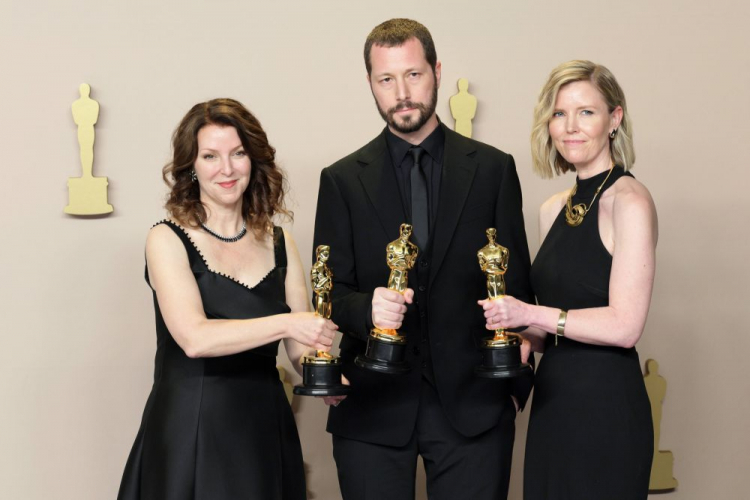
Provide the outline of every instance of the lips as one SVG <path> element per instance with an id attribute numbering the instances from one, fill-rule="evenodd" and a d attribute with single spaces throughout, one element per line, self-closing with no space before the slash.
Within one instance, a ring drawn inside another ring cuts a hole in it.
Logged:
<path id="1" fill-rule="evenodd" d="M 389 110 L 389 113 L 393 114 L 405 112 L 409 112 L 415 110 L 420 109 L 420 104 L 410 101 L 404 101 Z"/>
<path id="2" fill-rule="evenodd" d="M 237 180 L 233 180 L 231 181 L 230 181 L 218 183 L 218 185 L 226 189 L 229 189 L 233 187 L 237 182 Z"/>

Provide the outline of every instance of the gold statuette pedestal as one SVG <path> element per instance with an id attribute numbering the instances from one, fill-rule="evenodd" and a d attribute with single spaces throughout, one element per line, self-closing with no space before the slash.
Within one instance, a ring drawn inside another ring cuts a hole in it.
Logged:
<path id="1" fill-rule="evenodd" d="M 305 356 L 302 363 L 303 367 L 303 383 L 294 387 L 293 394 L 308 396 L 334 396 L 345 395 L 350 392 L 350 387 L 341 383 L 341 359 L 324 351 L 317 351 L 314 356 Z M 319 245 L 316 249 L 316 261 L 312 266 L 310 275 L 315 304 L 315 315 L 331 319 L 331 293 L 333 285 L 333 275 L 326 263 L 330 255 L 330 247 L 326 245 Z"/>
<path id="2" fill-rule="evenodd" d="M 71 215 L 100 215 L 110 213 L 113 211 L 112 205 L 108 204 L 107 197 L 108 178 L 104 177 L 83 177 L 72 177 L 68 179 L 69 199 L 69 204 L 64 208 L 64 212 Z"/>
<path id="3" fill-rule="evenodd" d="M 377 372 L 392 374 L 400 374 L 407 373 L 411 368 L 405 360 L 407 343 L 406 338 L 393 329 L 381 329 L 376 326 L 371 332 L 368 338 L 366 351 L 364 355 L 358 355 L 355 359 L 355 365 Z M 403 294 L 408 287 L 408 273 L 416 261 L 418 250 L 417 246 L 409 241 L 413 227 L 409 224 L 400 224 L 400 237 L 387 245 L 387 263 L 391 271 L 388 282 L 387 288 Z"/>
<path id="4" fill-rule="evenodd" d="M 475 373 L 479 376 L 485 378 L 513 378 L 528 372 L 532 369 L 529 364 L 521 362 L 520 348 L 522 340 L 519 335 L 507 332 L 503 329 L 497 329 L 494 336 L 483 340 L 482 345 L 482 364 L 475 368 Z M 496 228 L 490 228 L 485 231 L 489 242 L 477 254 L 480 267 L 487 279 L 488 298 L 492 300 L 502 298 L 505 294 L 505 284 L 504 275 L 507 271 L 509 259 L 509 250 L 495 242 Z"/>

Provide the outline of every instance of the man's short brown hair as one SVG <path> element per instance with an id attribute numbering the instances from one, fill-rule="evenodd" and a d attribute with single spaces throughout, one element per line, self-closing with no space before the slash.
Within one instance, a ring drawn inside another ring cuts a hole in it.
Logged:
<path id="1" fill-rule="evenodd" d="M 368 36 L 364 48 L 364 57 L 368 75 L 370 74 L 372 68 L 370 58 L 371 46 L 376 45 L 386 47 L 398 47 L 402 45 L 411 38 L 415 38 L 422 44 L 426 59 L 430 65 L 434 73 L 436 68 L 437 58 L 435 46 L 430 33 L 426 27 L 417 21 L 401 18 L 396 18 L 384 22 L 374 28 Z"/>

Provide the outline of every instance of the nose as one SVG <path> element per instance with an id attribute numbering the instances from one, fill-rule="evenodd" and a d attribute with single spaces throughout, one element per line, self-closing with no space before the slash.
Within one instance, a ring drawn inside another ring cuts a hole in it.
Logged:
<path id="1" fill-rule="evenodd" d="M 231 159 L 227 158 L 222 158 L 221 167 L 220 172 L 228 177 L 231 174 L 233 170 L 232 163 Z"/>
<path id="2" fill-rule="evenodd" d="M 566 132 L 569 133 L 573 133 L 577 132 L 578 129 L 577 124 L 577 117 L 573 112 L 566 117 L 566 123 L 565 121 L 566 128 Z"/>
<path id="3" fill-rule="evenodd" d="M 400 101 L 408 100 L 410 97 L 410 93 L 408 85 L 404 79 L 397 79 L 396 85 L 397 87 L 397 99 Z"/>

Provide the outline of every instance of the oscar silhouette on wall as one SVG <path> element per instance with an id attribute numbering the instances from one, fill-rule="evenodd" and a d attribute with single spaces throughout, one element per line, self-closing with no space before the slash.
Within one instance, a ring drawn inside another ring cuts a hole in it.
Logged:
<path id="1" fill-rule="evenodd" d="M 672 451 L 659 451 L 660 429 L 662 414 L 662 403 L 666 394 L 666 380 L 658 374 L 658 363 L 650 358 L 646 363 L 646 373 L 644 380 L 651 405 L 652 416 L 654 431 L 654 451 L 649 488 L 650 492 L 674 490 L 678 485 L 677 481 L 673 476 L 673 463 L 674 459 Z"/>
<path id="2" fill-rule="evenodd" d="M 449 103 L 451 113 L 455 121 L 455 125 L 454 130 L 460 134 L 468 138 L 472 138 L 472 121 L 475 116 L 477 108 L 477 98 L 468 92 L 469 81 L 465 78 L 458 79 L 458 86 L 459 92 L 451 97 L 450 96 Z"/>
<path id="3" fill-rule="evenodd" d="M 79 86 L 80 97 L 72 105 L 73 118 L 78 127 L 78 138 L 82 171 L 82 177 L 73 177 L 68 179 L 69 203 L 64 209 L 65 213 L 73 215 L 98 215 L 111 213 L 114 209 L 107 201 L 107 191 L 108 181 L 106 177 L 93 177 L 93 170 L 95 133 L 94 126 L 98 120 L 99 110 L 99 104 L 89 97 L 91 88 L 88 84 L 84 83 Z"/>

